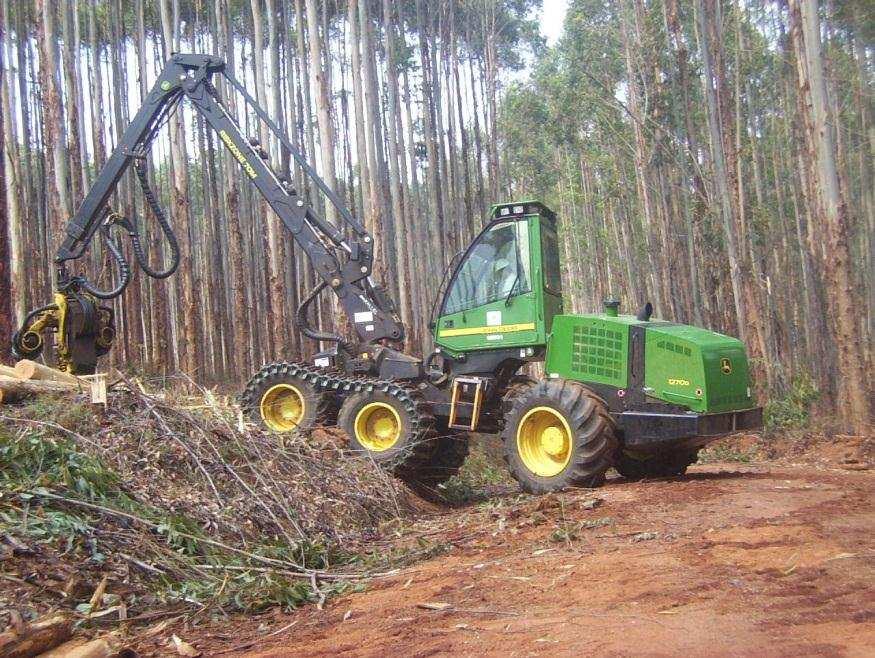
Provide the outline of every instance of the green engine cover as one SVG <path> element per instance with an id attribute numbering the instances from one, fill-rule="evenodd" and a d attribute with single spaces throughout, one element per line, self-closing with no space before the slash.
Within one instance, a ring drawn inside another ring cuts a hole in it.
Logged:
<path id="1" fill-rule="evenodd" d="M 683 406 L 699 413 L 711 413 L 747 409 L 753 405 L 749 387 L 749 368 L 744 345 L 737 339 L 696 327 L 655 320 L 643 322 L 629 315 L 556 315 L 547 344 L 546 370 L 549 375 L 626 390 L 630 385 L 630 367 L 641 367 L 641 363 L 632 363 L 631 328 L 644 327 L 643 371 L 646 398 Z"/>
<path id="2" fill-rule="evenodd" d="M 742 342 L 734 338 L 692 326 L 667 324 L 647 328 L 645 347 L 645 390 L 650 396 L 669 402 L 686 406 L 695 411 L 711 413 L 744 409 L 752 406 L 749 384 L 749 371 L 745 348 Z"/>

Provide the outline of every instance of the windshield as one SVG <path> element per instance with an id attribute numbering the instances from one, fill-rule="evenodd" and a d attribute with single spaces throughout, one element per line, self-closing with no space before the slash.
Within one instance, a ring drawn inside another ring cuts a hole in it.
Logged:
<path id="1" fill-rule="evenodd" d="M 530 269 L 528 223 L 524 221 L 513 221 L 494 225 L 486 231 L 472 248 L 456 274 L 445 302 L 442 314 L 451 314 L 466 310 L 515 295 L 530 291 Z"/>

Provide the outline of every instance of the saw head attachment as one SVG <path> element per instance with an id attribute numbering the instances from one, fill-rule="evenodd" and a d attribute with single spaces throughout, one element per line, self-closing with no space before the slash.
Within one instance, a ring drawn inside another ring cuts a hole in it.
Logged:
<path id="1" fill-rule="evenodd" d="M 13 352 L 17 358 L 36 360 L 43 351 L 45 344 L 44 336 L 48 333 L 54 334 L 54 350 L 59 369 L 77 375 L 94 374 L 98 358 L 107 353 L 111 347 L 115 334 L 113 309 L 99 305 L 97 299 L 89 294 L 73 291 L 54 293 L 54 303 L 33 310 L 27 317 L 21 328 L 13 337 Z"/>

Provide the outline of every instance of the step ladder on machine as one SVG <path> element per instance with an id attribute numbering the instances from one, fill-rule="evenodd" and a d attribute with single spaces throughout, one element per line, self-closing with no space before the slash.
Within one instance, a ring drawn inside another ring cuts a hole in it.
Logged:
<path id="1" fill-rule="evenodd" d="M 453 380 L 450 413 L 448 424 L 448 428 L 475 431 L 479 420 L 485 390 L 489 378 L 470 376 L 458 376 Z M 463 411 L 462 417 L 467 417 L 466 410 L 470 410 L 470 422 L 458 422 L 459 411 Z"/>

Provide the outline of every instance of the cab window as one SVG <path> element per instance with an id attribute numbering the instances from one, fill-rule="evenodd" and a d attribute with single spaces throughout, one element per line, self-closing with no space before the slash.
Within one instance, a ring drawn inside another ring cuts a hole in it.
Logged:
<path id="1" fill-rule="evenodd" d="M 452 314 L 530 291 L 531 287 L 528 223 L 524 221 L 513 221 L 496 224 L 486 230 L 471 249 L 455 275 L 442 310 L 443 315 Z"/>
<path id="2" fill-rule="evenodd" d="M 544 275 L 544 284 L 547 290 L 557 295 L 562 295 L 562 285 L 560 263 L 557 235 L 553 229 L 542 222 L 541 231 L 542 255 L 542 259 Z"/>

